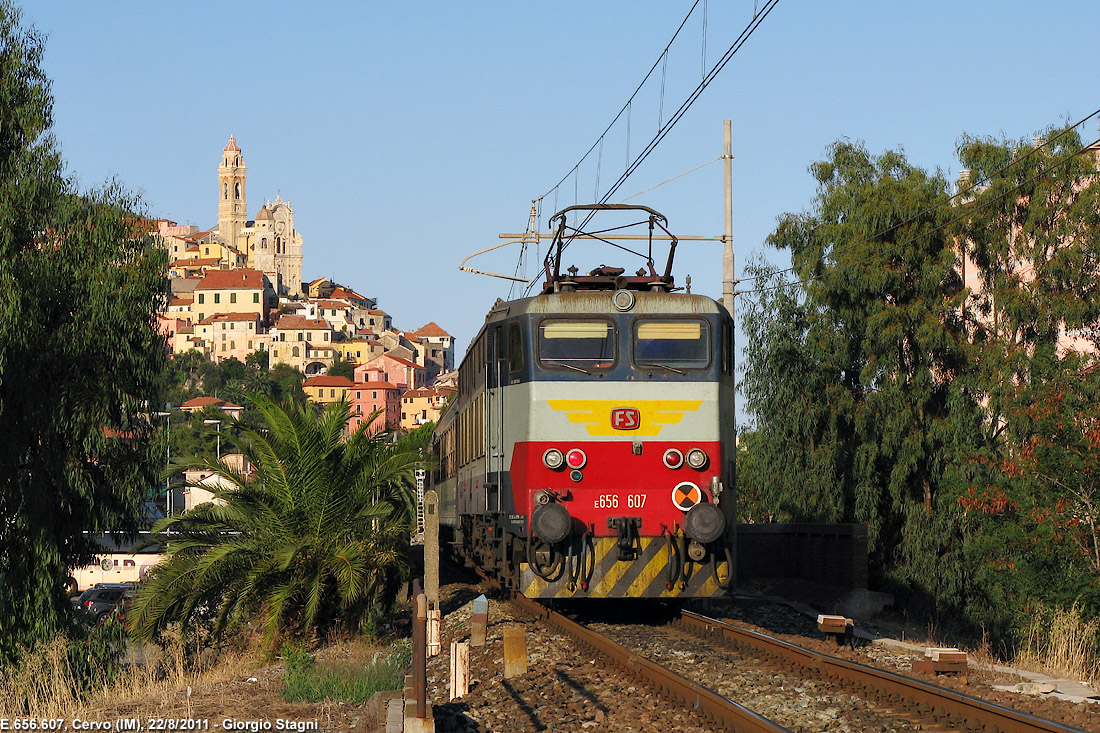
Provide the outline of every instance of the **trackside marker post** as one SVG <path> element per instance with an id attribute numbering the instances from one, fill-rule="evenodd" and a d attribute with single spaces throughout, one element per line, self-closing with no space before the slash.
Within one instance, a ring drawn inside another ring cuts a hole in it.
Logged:
<path id="1" fill-rule="evenodd" d="M 521 628 L 510 627 L 504 629 L 503 635 L 504 649 L 504 678 L 508 679 L 527 673 L 527 659 L 525 630 Z"/>
<path id="2" fill-rule="evenodd" d="M 450 701 L 464 696 L 468 693 L 469 685 L 469 642 L 452 642 L 451 647 L 450 672 Z"/>
<path id="3" fill-rule="evenodd" d="M 489 605 L 488 598 L 483 594 L 474 599 L 472 606 L 471 627 L 471 635 L 470 642 L 471 646 L 483 646 L 485 643 L 488 617 L 488 609 Z"/>

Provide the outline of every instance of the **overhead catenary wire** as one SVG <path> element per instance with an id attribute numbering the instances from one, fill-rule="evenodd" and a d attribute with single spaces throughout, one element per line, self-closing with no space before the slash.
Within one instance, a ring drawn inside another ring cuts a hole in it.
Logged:
<path id="1" fill-rule="evenodd" d="M 656 69 L 661 63 L 670 48 L 702 0 L 695 0 L 673 35 L 651 67 L 623 106 L 596 140 L 564 177 L 543 194 L 540 198 L 546 197 L 567 180 L 570 174 L 582 164 L 625 112 L 629 112 L 632 103 Z"/>
<path id="2" fill-rule="evenodd" d="M 780 0 L 767 0 L 762 10 L 753 17 L 722 56 L 669 119 L 668 123 L 661 128 L 640 153 L 602 197 L 596 202 L 601 204 L 606 203 L 647 158 L 686 113 L 706 88 L 728 63 L 777 5 Z M 595 212 L 590 212 L 578 226 L 579 230 L 590 220 Z M 565 242 L 563 249 L 568 246 L 570 240 Z"/>
<path id="3" fill-rule="evenodd" d="M 1044 168 L 1032 177 L 1013 186 L 999 195 L 988 200 L 976 201 L 970 211 L 979 210 L 1003 201 L 1008 195 L 1019 191 L 1022 187 L 1035 181 L 1056 168 L 1064 165 L 1090 150 L 1100 145 L 1100 137 L 1092 142 L 1082 146 L 1071 154 Z M 826 273 L 808 276 L 795 281 L 781 283 L 740 291 L 738 295 L 753 295 L 791 287 L 800 287 L 825 277 L 869 261 L 872 257 L 865 257 L 844 264 L 834 266 Z M 964 214 L 894 245 L 904 246 L 951 226 L 965 219 L 970 214 Z M 824 264 L 826 256 L 832 256 L 855 246 L 868 243 L 883 235 L 879 234 L 856 242 L 822 256 L 815 261 L 813 265 Z M 765 278 L 770 279 L 800 268 L 793 267 L 750 278 L 754 280 Z M 884 234 L 904 224 L 904 222 L 893 227 L 887 228 Z M 972 186 L 967 192 L 974 192 Z M 959 193 L 949 199 L 953 200 Z M 915 217 L 906 221 L 913 221 Z"/>

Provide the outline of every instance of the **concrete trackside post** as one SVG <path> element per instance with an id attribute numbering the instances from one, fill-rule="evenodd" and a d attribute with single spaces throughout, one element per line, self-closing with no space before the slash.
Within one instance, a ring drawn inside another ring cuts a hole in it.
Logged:
<path id="1" fill-rule="evenodd" d="M 433 489 L 429 489 L 423 494 L 424 532 L 425 594 L 428 605 L 427 628 L 427 656 L 435 656 L 440 652 L 441 614 L 439 603 L 439 575 L 440 563 L 438 493 Z"/>
<path id="2" fill-rule="evenodd" d="M 484 594 L 475 598 L 472 605 L 471 628 L 471 646 L 485 646 L 488 617 L 489 602 Z"/>
<path id="3" fill-rule="evenodd" d="M 468 693 L 469 685 L 469 642 L 452 642 L 451 647 L 450 672 L 450 701 L 464 696 Z"/>

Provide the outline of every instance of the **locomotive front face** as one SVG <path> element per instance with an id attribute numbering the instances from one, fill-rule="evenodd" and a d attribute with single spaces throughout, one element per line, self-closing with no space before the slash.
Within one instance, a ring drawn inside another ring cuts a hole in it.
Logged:
<path id="1" fill-rule="evenodd" d="M 529 597 L 711 596 L 720 594 L 729 577 L 733 492 L 722 498 L 729 483 L 729 446 L 723 446 L 723 419 L 732 407 L 732 378 L 726 343 L 728 324 L 708 300 L 679 296 L 640 294 L 630 312 L 616 312 L 608 294 L 577 294 L 545 297 L 542 310 L 508 323 L 500 332 L 524 358 L 513 358 L 507 379 L 500 379 L 501 426 L 511 432 L 502 442 L 508 457 L 499 465 L 512 502 L 501 522 L 526 544 L 518 586 Z M 683 309 L 684 305 L 710 305 L 708 309 Z"/>
<path id="2" fill-rule="evenodd" d="M 460 393 L 437 427 L 435 448 L 440 464 L 437 483 L 442 499 L 443 520 L 454 527 L 456 547 L 465 559 L 531 597 L 703 597 L 723 594 L 731 579 L 735 516 L 731 486 L 733 383 L 729 317 L 711 300 L 700 296 L 640 292 L 616 302 L 613 292 L 560 293 L 497 305 L 460 368 Z"/>

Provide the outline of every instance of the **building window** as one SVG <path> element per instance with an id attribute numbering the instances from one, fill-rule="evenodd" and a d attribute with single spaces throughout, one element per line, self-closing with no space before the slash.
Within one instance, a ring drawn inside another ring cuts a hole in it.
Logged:
<path id="1" fill-rule="evenodd" d="M 220 293 L 215 293 L 214 296 L 214 303 L 216 304 L 220 303 Z"/>
<path id="2" fill-rule="evenodd" d="M 230 350 L 235 350 L 235 343 L 234 341 L 230 341 L 229 346 Z"/>
<path id="3" fill-rule="evenodd" d="M 248 330 L 253 330 L 255 324 L 252 322 L 248 322 Z"/>
<path id="4" fill-rule="evenodd" d="M 247 342 L 247 347 L 249 351 L 253 350 L 253 343 L 251 340 Z"/>
<path id="5" fill-rule="evenodd" d="M 279 341 L 284 341 L 285 343 L 286 337 L 285 339 L 286 334 L 284 333 L 280 333 L 279 336 Z"/>
<path id="6" fill-rule="evenodd" d="M 302 332 L 298 332 L 297 336 L 297 340 L 299 341 L 303 341 L 304 339 L 304 333 Z"/>
<path id="7" fill-rule="evenodd" d="M 292 356 L 295 357 L 299 357 L 300 355 L 300 351 L 299 347 L 295 346 L 292 349 Z"/>
<path id="8" fill-rule="evenodd" d="M 373 391 L 373 399 L 377 399 L 378 394 L 377 391 Z"/>
<path id="9" fill-rule="evenodd" d="M 323 339 L 324 341 L 328 341 L 329 339 L 329 334 L 326 330 L 326 332 L 323 332 Z"/>
<path id="10" fill-rule="evenodd" d="M 225 343 L 222 343 L 221 346 L 221 351 L 224 352 L 226 351 L 226 347 L 227 348 Z"/>
<path id="11" fill-rule="evenodd" d="M 230 293 L 230 303 L 236 303 L 237 301 L 237 295 L 234 291 L 234 293 Z"/>
<path id="12" fill-rule="evenodd" d="M 260 299 L 259 293 L 254 293 L 253 296 L 253 303 L 258 303 L 260 302 L 259 297 Z"/>
<path id="13" fill-rule="evenodd" d="M 199 292 L 198 297 L 198 303 L 200 304 L 204 304 L 204 294 Z"/>
<path id="14" fill-rule="evenodd" d="M 200 322 L 204 320 L 204 313 L 200 312 L 198 315 L 198 319 Z"/>

